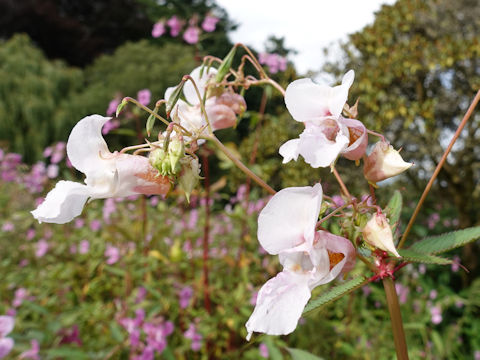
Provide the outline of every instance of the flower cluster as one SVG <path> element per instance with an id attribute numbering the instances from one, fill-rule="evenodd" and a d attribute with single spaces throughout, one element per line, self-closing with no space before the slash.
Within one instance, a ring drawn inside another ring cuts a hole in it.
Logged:
<path id="1" fill-rule="evenodd" d="M 274 53 L 260 53 L 259 56 L 259 63 L 267 66 L 269 71 L 271 74 L 275 74 L 281 71 L 282 72 L 286 70 L 287 68 L 287 61 L 286 57 L 284 57 L 278 54 Z"/>
<path id="2" fill-rule="evenodd" d="M 201 29 L 198 25 L 199 21 L 197 14 L 187 21 L 187 26 L 183 33 L 183 40 L 189 44 L 195 44 L 199 42 L 202 30 L 208 33 L 216 30 L 216 26 L 220 19 L 210 14 L 207 14 L 201 24 Z M 170 36 L 177 37 L 181 32 L 185 24 L 185 21 L 175 15 L 167 20 L 160 20 L 154 24 L 151 34 L 153 38 L 158 38 L 167 33 L 167 26 L 170 30 Z"/>

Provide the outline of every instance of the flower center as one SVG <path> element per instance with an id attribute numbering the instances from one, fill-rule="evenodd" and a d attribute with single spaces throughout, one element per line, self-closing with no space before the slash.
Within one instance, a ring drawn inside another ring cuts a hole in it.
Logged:
<path id="1" fill-rule="evenodd" d="M 350 146 L 354 143 L 363 135 L 363 131 L 360 131 L 362 130 L 356 128 L 350 127 L 349 129 L 348 127 L 349 133 L 349 139 L 350 141 L 348 146 Z"/>
<path id="2" fill-rule="evenodd" d="M 332 119 L 327 119 L 323 121 L 322 126 L 323 127 L 322 131 L 323 133 L 329 141 L 335 141 L 337 134 L 340 129 L 336 120 Z"/>
<path id="3" fill-rule="evenodd" d="M 327 250 L 329 256 L 330 264 L 330 270 L 332 270 L 338 263 L 344 259 L 345 255 L 341 253 L 334 253 Z"/>

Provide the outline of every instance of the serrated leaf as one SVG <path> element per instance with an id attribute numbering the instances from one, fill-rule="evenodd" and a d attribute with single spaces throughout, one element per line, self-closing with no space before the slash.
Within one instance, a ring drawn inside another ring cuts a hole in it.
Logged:
<path id="1" fill-rule="evenodd" d="M 403 257 L 403 260 L 410 262 L 414 262 L 428 264 L 447 265 L 452 263 L 452 260 L 433 255 L 419 253 L 410 249 L 398 249 L 399 254 Z"/>
<path id="2" fill-rule="evenodd" d="M 462 246 L 468 243 L 476 240 L 480 238 L 480 226 L 465 229 L 426 238 L 413 244 L 409 249 L 421 254 L 439 254 Z"/>
<path id="3" fill-rule="evenodd" d="M 317 298 L 310 301 L 304 309 L 303 314 L 307 313 L 314 310 L 326 305 L 336 300 L 344 295 L 349 293 L 366 284 L 369 280 L 365 277 L 361 276 L 348 281 L 344 283 L 334 287 L 321 294 Z"/>
<path id="4" fill-rule="evenodd" d="M 393 195 L 385 209 L 385 212 L 389 219 L 391 227 L 394 228 L 398 222 L 399 221 L 403 202 L 402 196 L 399 190 L 396 190 Z"/>
<path id="5" fill-rule="evenodd" d="M 300 349 L 291 348 L 287 348 L 292 358 L 292 360 L 323 360 L 323 358 L 319 357 L 308 352 Z"/>

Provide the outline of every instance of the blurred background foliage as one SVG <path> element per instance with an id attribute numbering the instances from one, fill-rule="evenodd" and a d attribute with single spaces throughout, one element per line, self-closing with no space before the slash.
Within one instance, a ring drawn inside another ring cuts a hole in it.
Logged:
<path id="1" fill-rule="evenodd" d="M 28 165 L 42 159 L 43 148 L 57 141 L 65 141 L 73 125 L 81 118 L 92 113 L 105 114 L 109 101 L 116 97 L 135 96 L 140 89 L 152 90 L 152 101 L 163 97 L 166 88 L 176 84 L 197 65 L 203 55 L 211 54 L 222 58 L 232 47 L 227 33 L 236 27 L 226 12 L 213 1 L 106 0 L 91 2 L 77 2 L 58 0 L 0 1 L 0 143 L 1 149 L 21 154 Z M 407 218 L 480 84 L 480 3 L 476 0 L 398 0 L 394 5 L 383 5 L 372 24 L 349 36 L 332 62 L 326 64 L 322 70 L 339 78 L 349 69 L 355 69 L 356 79 L 348 97 L 351 105 L 359 97 L 359 119 L 372 129 L 384 133 L 396 148 L 403 147 L 402 156 L 416 165 L 392 185 L 402 190 L 405 201 L 404 222 Z M 190 278 L 192 287 L 202 288 L 197 277 L 199 261 L 189 270 L 187 262 L 148 257 L 136 263 L 135 256 L 128 257 L 116 272 L 100 264 L 104 248 L 103 237 L 110 237 L 111 228 L 94 237 L 92 244 L 96 255 L 77 264 L 73 256 L 65 255 L 65 249 L 88 234 L 84 231 L 68 229 L 55 235 L 58 243 L 67 242 L 42 259 L 31 259 L 47 287 L 35 290 L 44 310 L 33 307 L 20 316 L 19 324 L 37 333 L 46 328 L 44 344 L 58 341 L 57 330 L 75 323 L 83 324 L 82 333 L 92 331 L 91 341 L 96 338 L 106 342 L 95 344 L 99 350 L 127 339 L 111 324 L 116 305 L 109 303 L 105 312 L 104 301 L 128 294 L 127 301 L 133 304 L 132 287 L 146 283 L 166 294 L 167 285 L 154 282 L 179 265 L 181 270 L 174 274 L 179 282 Z M 478 245 L 474 244 L 459 255 L 470 272 L 451 273 L 450 269 L 428 268 L 428 277 L 414 278 L 417 269 L 409 269 L 402 281 L 413 292 L 422 288 L 420 317 L 412 309 L 416 306 L 412 298 L 406 306 L 407 327 L 415 356 L 435 359 L 468 358 L 480 345 L 476 335 L 480 329 L 478 303 L 479 286 Z M 220 130 L 217 135 L 263 178 L 276 189 L 311 184 L 321 178 L 326 193 L 338 193 L 336 186 L 327 182 L 330 177 L 328 170 L 313 170 L 301 160 L 282 165 L 277 150 L 284 141 L 298 136 L 304 127 L 291 119 L 284 106 L 283 98 L 270 88 L 246 91 L 248 108 L 235 129 Z M 342 300 L 329 308 L 288 338 L 296 346 L 335 358 L 389 359 L 392 351 L 384 309 L 370 311 L 382 298 L 374 289 L 372 295 Z M 480 212 L 480 149 L 478 145 L 480 116 L 478 110 L 470 120 L 439 178 L 412 233 L 411 240 L 431 234 L 478 224 Z M 151 38 L 150 33 L 154 22 L 176 15 L 186 19 L 196 14 L 203 18 L 209 11 L 220 19 L 215 32 L 206 34 L 197 46 L 187 45 L 180 39 L 171 37 Z M 0 246 L 14 255 L 2 259 L 2 270 L 10 275 L 0 288 L 0 298 L 5 310 L 12 297 L 8 284 L 15 283 L 34 289 L 38 278 L 22 272 L 10 273 L 22 257 L 9 232 L 0 236 Z M 245 180 L 244 175 L 219 155 L 211 164 L 211 182 L 226 178 L 216 209 L 220 211 Z M 232 334 L 232 321 L 220 316 L 205 324 L 202 331 L 218 344 L 218 351 L 243 346 L 243 333 Z M 21 209 L 32 208 L 33 199 L 23 199 L 15 209 L 7 191 L 20 191 L 21 187 L 5 190 L 2 199 L 3 218 L 19 220 L 22 233 L 33 226 L 33 220 L 19 214 Z M 367 183 L 349 170 L 355 165 L 341 158 L 337 167 L 349 186 L 358 194 L 367 193 Z M 433 326 L 428 315 L 431 289 L 438 290 L 447 319 L 437 327 Z M 227 297 L 232 290 L 219 278 L 215 305 L 227 312 L 231 302 L 246 302 L 239 293 L 233 300 Z M 113 131 L 108 140 L 112 150 L 133 142 L 126 123 L 123 128 Z M 63 304 L 68 310 L 54 320 L 45 314 L 55 310 L 55 299 L 48 296 L 55 292 L 72 291 Z M 232 252 L 215 271 L 230 273 L 239 245 L 237 232 L 231 234 Z M 300 76 L 290 62 L 287 70 L 271 76 L 284 87 Z M 295 50 L 286 48 L 282 39 L 272 38 L 266 43 L 267 51 L 287 55 Z M 259 279 L 247 281 L 243 272 L 242 292 L 266 280 L 259 263 L 251 265 Z M 256 251 L 254 213 L 248 220 L 250 233 L 241 235 L 252 253 Z M 69 269 L 61 276 L 76 280 L 63 290 L 56 288 L 63 264 Z M 129 266 L 141 269 L 128 286 L 125 271 Z M 267 340 L 271 353 L 285 345 L 284 339 Z M 236 329 L 251 309 L 245 306 L 236 310 L 243 316 L 233 320 Z M 198 312 L 191 312 L 189 320 L 206 316 L 198 299 Z M 156 300 L 153 290 L 147 297 L 148 306 L 153 314 Z M 201 235 L 188 233 L 177 237 L 178 244 Z M 247 349 L 241 354 L 246 358 L 258 358 L 257 350 Z M 117 230 L 131 240 L 138 237 L 135 226 L 129 236 L 125 229 Z M 325 342 L 309 343 L 313 331 Z M 214 326 L 217 322 L 224 329 L 213 339 Z M 379 190 L 380 194 L 390 191 L 392 183 L 386 183 Z M 251 197 L 258 198 L 265 194 L 253 187 Z M 457 300 L 463 300 L 465 312 L 454 307 Z M 180 348 L 177 356 L 192 356 L 187 349 Z M 455 346 L 457 335 L 465 342 L 465 348 Z M 131 225 L 130 219 L 119 219 L 118 226 Z M 92 205 L 93 212 L 87 216 L 100 216 L 100 209 Z M 99 321 L 91 328 L 86 314 Z M 162 216 L 152 215 L 156 225 L 162 224 Z M 168 314 L 171 305 L 163 304 L 162 314 Z M 270 264 L 268 268 L 271 276 L 278 264 Z M 169 270 L 158 270 L 158 260 Z M 159 249 L 168 253 L 169 249 L 157 244 Z M 88 292 L 90 286 L 102 293 Z M 88 268 L 88 276 L 83 273 L 85 264 Z M 28 334 L 19 340 L 33 338 Z"/>

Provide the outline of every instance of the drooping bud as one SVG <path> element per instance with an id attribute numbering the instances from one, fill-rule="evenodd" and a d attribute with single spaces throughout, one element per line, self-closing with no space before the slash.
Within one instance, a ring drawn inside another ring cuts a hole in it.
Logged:
<path id="1" fill-rule="evenodd" d="M 122 99 L 122 101 L 118 106 L 116 110 L 116 115 L 114 116 L 118 117 L 120 113 L 125 106 L 128 102 L 129 97 L 125 97 L 127 98 Z"/>
<path id="2" fill-rule="evenodd" d="M 363 237 L 366 242 L 371 245 L 382 250 L 392 252 L 396 257 L 400 257 L 397 251 L 393 242 L 393 237 L 391 228 L 386 217 L 383 213 L 375 213 L 365 226 L 362 231 Z"/>
<path id="3" fill-rule="evenodd" d="M 408 163 L 404 161 L 398 151 L 386 142 L 380 141 L 375 146 L 372 152 L 365 161 L 364 168 L 364 175 L 367 180 L 372 183 L 375 183 L 397 175 L 410 168 L 414 163 Z"/>
<path id="4" fill-rule="evenodd" d="M 200 170 L 200 165 L 198 159 L 191 156 L 186 156 L 180 159 L 180 161 L 182 170 L 178 180 L 180 188 L 184 191 L 188 202 L 189 202 L 189 198 L 191 193 L 197 184 L 199 179 L 202 178 L 199 176 Z"/>
<path id="5" fill-rule="evenodd" d="M 234 111 L 235 114 L 240 115 L 246 110 L 246 104 L 245 99 L 241 95 L 228 91 L 227 91 L 218 96 L 216 100 L 216 104 L 222 104 L 227 106 Z"/>
<path id="6" fill-rule="evenodd" d="M 206 110 L 208 118 L 211 124 L 213 131 L 227 128 L 235 126 L 237 118 L 233 110 L 227 106 L 222 104 L 213 104 L 215 105 L 208 106 Z"/>

